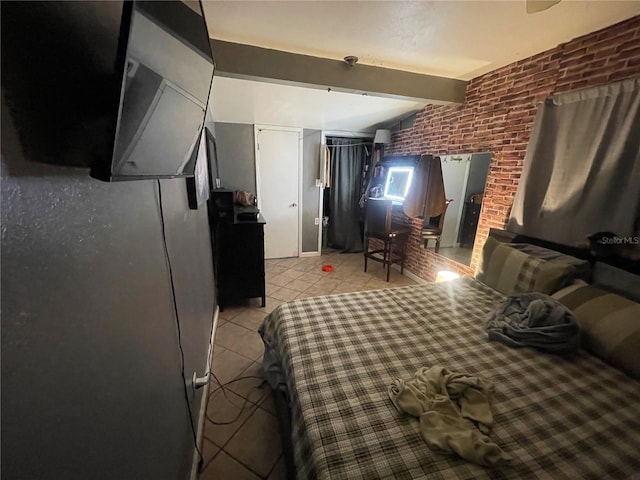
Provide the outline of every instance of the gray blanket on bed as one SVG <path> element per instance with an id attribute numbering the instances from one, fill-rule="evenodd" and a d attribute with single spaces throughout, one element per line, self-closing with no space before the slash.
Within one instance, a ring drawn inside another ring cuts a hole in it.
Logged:
<path id="1" fill-rule="evenodd" d="M 510 296 L 498 309 L 490 314 L 487 324 L 488 338 L 513 347 L 521 347 L 530 346 L 551 353 L 564 355 L 576 353 L 579 348 L 579 327 L 573 313 L 557 300 L 547 295 L 535 292 Z"/>
<path id="2" fill-rule="evenodd" d="M 390 399 L 399 411 L 419 418 L 421 436 L 430 448 L 437 451 L 454 452 L 466 460 L 485 466 L 494 465 L 507 458 L 500 447 L 491 441 L 487 435 L 493 424 L 493 418 L 489 396 L 493 385 L 479 377 L 458 373 L 453 373 L 440 366 L 434 366 L 429 368 L 420 368 L 411 380 L 396 379 L 388 389 Z"/>

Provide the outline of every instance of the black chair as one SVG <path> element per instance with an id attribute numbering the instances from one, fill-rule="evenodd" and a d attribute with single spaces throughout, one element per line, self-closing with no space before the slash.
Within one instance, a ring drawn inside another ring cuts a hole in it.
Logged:
<path id="1" fill-rule="evenodd" d="M 401 271 L 403 275 L 404 263 L 406 256 L 406 243 L 411 232 L 410 225 L 392 224 L 392 210 L 393 204 L 391 200 L 373 198 L 369 198 L 367 202 L 365 218 L 364 270 L 367 271 L 367 263 L 369 259 L 383 263 L 383 268 L 387 267 L 386 281 L 390 280 L 390 268 L 392 263 L 400 263 Z M 371 239 L 379 240 L 382 244 L 382 248 L 377 248 L 369 251 Z"/>
<path id="2" fill-rule="evenodd" d="M 446 201 L 443 212 L 438 216 L 434 217 L 430 217 L 429 221 L 424 224 L 421 234 L 425 249 L 427 248 L 429 239 L 433 239 L 436 241 L 435 252 L 438 253 L 440 245 L 440 241 L 442 233 L 445 215 L 449 204 L 454 200 L 450 199 Z"/>

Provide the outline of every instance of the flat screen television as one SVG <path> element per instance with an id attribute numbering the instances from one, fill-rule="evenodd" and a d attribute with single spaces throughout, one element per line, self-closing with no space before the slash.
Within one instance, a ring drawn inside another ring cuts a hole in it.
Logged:
<path id="1" fill-rule="evenodd" d="M 204 124 L 214 69 L 214 64 L 207 31 L 200 2 L 194 3 L 200 12 L 195 12 L 182 2 L 157 2 L 136 1 L 124 4 L 119 46 L 119 66 L 122 75 L 119 111 L 109 175 L 111 179 L 124 179 L 193 176 L 196 155 Z M 102 178 L 108 173 L 95 169 L 93 173 Z"/>
<path id="2" fill-rule="evenodd" d="M 88 166 L 93 177 L 108 181 L 182 177 L 193 177 L 200 146 L 214 71 L 214 62 L 201 2 L 164 1 L 86 2 L 45 1 L 41 2 L 2 2 L 2 83 L 23 145 L 31 160 L 66 166 Z"/>

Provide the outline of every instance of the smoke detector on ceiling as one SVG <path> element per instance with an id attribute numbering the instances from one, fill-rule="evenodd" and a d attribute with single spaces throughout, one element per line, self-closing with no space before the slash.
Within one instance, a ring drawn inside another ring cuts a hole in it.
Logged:
<path id="1" fill-rule="evenodd" d="M 345 58 L 344 56 L 344 61 L 349 67 L 353 67 L 358 61 L 359 60 L 357 56 L 346 56 Z"/>

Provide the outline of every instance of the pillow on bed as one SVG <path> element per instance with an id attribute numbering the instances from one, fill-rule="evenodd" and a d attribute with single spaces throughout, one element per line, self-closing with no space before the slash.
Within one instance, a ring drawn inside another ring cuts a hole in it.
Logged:
<path id="1" fill-rule="evenodd" d="M 640 276 L 615 267 L 602 262 L 596 262 L 594 266 L 593 277 L 593 285 L 604 289 L 608 291 L 614 292 L 637 302 L 640 302 Z"/>
<path id="2" fill-rule="evenodd" d="M 626 372 L 630 376 L 640 379 L 640 304 L 622 296 L 583 283 L 569 286 L 555 293 L 551 296 L 557 299 L 573 312 L 580 326 L 582 334 L 582 345 L 602 359 Z"/>
<path id="3" fill-rule="evenodd" d="M 561 288 L 571 277 L 575 270 L 573 266 L 565 263 L 549 261 L 537 258 L 515 249 L 509 245 L 499 242 L 490 236 L 486 241 L 483 250 L 482 260 L 476 272 L 476 279 L 506 295 L 521 293 L 536 292 L 550 294 Z"/>
<path id="4" fill-rule="evenodd" d="M 574 278 L 581 279 L 589 282 L 591 278 L 591 266 L 589 261 L 582 259 L 540 246 L 524 243 L 509 243 L 508 245 L 518 250 L 530 255 L 547 261 L 551 261 L 565 263 L 573 266 L 575 271 Z"/>

